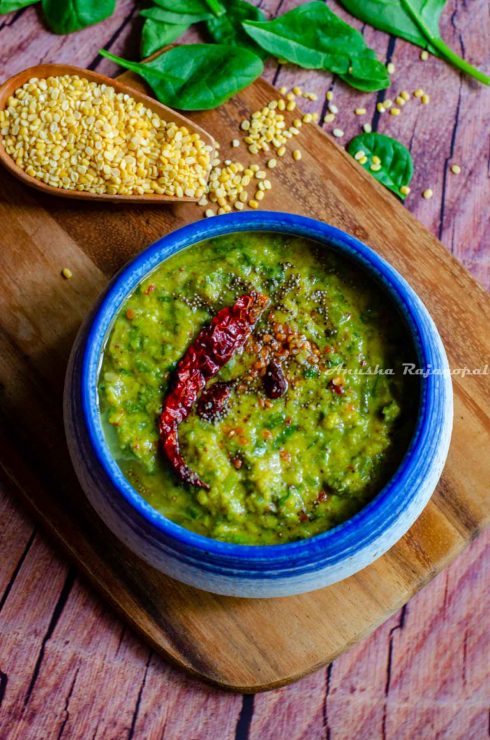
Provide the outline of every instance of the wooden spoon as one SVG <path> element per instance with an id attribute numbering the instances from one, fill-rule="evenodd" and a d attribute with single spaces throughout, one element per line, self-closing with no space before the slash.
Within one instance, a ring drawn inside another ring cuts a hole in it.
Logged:
<path id="1" fill-rule="evenodd" d="M 187 118 L 135 89 L 107 76 L 89 70 L 62 64 L 44 64 L 29 68 L 13 76 L 0 86 L 0 110 L 4 110 L 7 106 L 9 97 L 20 87 L 32 78 L 45 78 L 53 76 L 70 75 L 78 75 L 96 83 L 110 85 L 118 92 L 126 93 L 152 110 L 162 119 L 166 121 L 173 121 L 180 125 L 186 126 L 191 133 L 198 133 L 202 140 L 213 148 L 209 160 L 213 159 L 216 143 L 210 134 Z M 120 202 L 125 201 L 142 203 L 191 202 L 199 200 L 193 197 L 181 197 L 158 194 L 131 195 L 95 194 L 89 192 L 58 188 L 48 185 L 24 172 L 6 152 L 0 135 L 0 163 L 14 175 L 28 185 L 41 191 L 63 197 L 85 200 Z"/>

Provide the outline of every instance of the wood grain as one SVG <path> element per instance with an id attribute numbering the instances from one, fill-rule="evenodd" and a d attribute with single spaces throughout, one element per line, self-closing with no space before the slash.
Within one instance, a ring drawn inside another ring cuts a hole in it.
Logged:
<path id="1" fill-rule="evenodd" d="M 136 249 L 128 223 L 133 223 L 147 242 L 157 237 L 161 219 L 166 219 L 165 231 L 202 215 L 196 204 L 183 203 L 159 212 L 151 205 L 148 210 L 79 206 L 27 190 L 4 174 L 0 180 L 4 203 L 0 217 L 7 247 L 0 258 L 4 268 L 1 328 L 4 334 L 0 375 L 6 392 L 2 409 L 21 446 L 23 471 L 13 465 L 14 451 L 1 463 L 48 527 L 53 530 L 96 583 L 156 647 L 185 668 L 219 685 L 252 692 L 294 680 L 336 656 L 382 621 L 451 560 L 488 520 L 484 482 L 489 476 L 484 454 L 487 422 L 484 410 L 487 387 L 483 375 L 455 379 L 456 417 L 451 454 L 437 495 L 407 536 L 376 564 L 345 582 L 313 594 L 268 602 L 220 598 L 173 583 L 136 559 L 105 530 L 81 495 L 66 457 L 59 459 L 65 447 L 59 416 L 51 411 L 49 435 L 32 433 L 26 450 L 28 428 L 22 421 L 28 411 L 45 419 L 52 404 L 58 410 L 61 376 L 74 329 L 100 289 L 101 274 L 109 272 L 101 249 L 118 239 L 118 250 L 111 249 L 116 270 Z M 268 208 L 304 212 L 335 224 L 364 239 L 392 262 L 411 282 L 431 311 L 442 332 L 452 365 L 479 367 L 487 355 L 486 328 L 490 313 L 485 294 L 453 258 L 382 188 L 316 127 L 310 127 L 302 142 L 303 160 L 295 167 L 279 166 L 274 174 L 274 187 L 265 203 Z M 271 98 L 272 90 L 260 80 L 219 110 L 193 116 L 225 144 L 231 140 L 244 113 L 259 108 Z M 27 460 L 39 480 L 35 492 L 22 481 Z M 73 265 L 72 258 L 79 261 L 69 285 L 59 278 L 61 264 Z M 20 296 L 12 292 L 11 276 L 25 288 Z M 467 296 L 464 313 L 458 299 L 463 293 Z M 124 75 L 130 85 L 139 84 L 129 75 Z M 287 622 L 287 633 L 277 628 Z"/>
<path id="2" fill-rule="evenodd" d="M 292 737 L 482 737 L 486 736 L 488 628 L 488 578 L 482 565 L 489 537 L 484 535 L 403 610 L 404 620 L 396 614 L 369 638 L 336 660 L 333 665 L 293 686 L 243 700 L 202 686 L 170 668 L 130 636 L 84 587 L 72 588 L 45 645 L 44 658 L 58 643 L 58 632 L 65 618 L 70 625 L 69 642 L 55 653 L 71 680 L 67 690 L 53 688 L 43 658 L 27 706 L 34 701 L 36 709 L 17 732 L 19 714 L 10 708 L 23 705 L 32 674 L 21 669 L 23 655 L 33 648 L 27 636 L 37 633 L 43 641 L 65 580 L 56 580 L 57 593 L 42 587 L 62 564 L 54 554 L 46 570 L 36 569 L 30 519 L 7 497 L 0 521 L 4 611 L 18 589 L 29 587 L 31 596 L 21 622 L 18 599 L 0 642 L 8 645 L 15 635 L 15 647 L 1 663 L 0 692 L 4 721 L 0 735 L 39 738 L 38 726 L 55 737 L 59 730 L 72 738 L 100 735 L 107 737 L 181 737 L 186 730 L 195 738 L 227 737 L 276 737 L 275 728 L 291 727 Z M 408 74 L 434 96 L 429 110 L 411 109 L 398 119 L 367 117 L 408 144 L 417 142 L 415 186 L 407 204 L 486 285 L 490 285 L 487 232 L 489 199 L 488 142 L 480 133 L 488 129 L 490 109 L 488 91 L 479 90 L 437 60 L 419 64 L 417 49 L 365 28 L 366 40 L 387 60 L 391 55 L 397 66 L 396 78 L 404 88 Z M 41 27 L 34 7 L 8 18 L 0 28 L 0 67 L 6 76 L 41 60 L 90 65 L 104 72 L 114 72 L 114 65 L 97 57 L 97 50 L 103 43 L 115 53 L 135 56 L 135 33 L 128 16 L 133 4 L 120 0 L 116 18 L 73 37 L 54 37 Z M 443 35 L 456 48 L 483 67 L 488 56 L 488 15 L 485 0 L 475 0 L 471 6 L 450 1 L 443 17 Z M 296 82 L 323 95 L 330 84 L 329 77 L 285 67 L 269 68 L 266 75 L 278 85 Z M 78 612 L 78 591 L 85 593 L 87 611 L 100 638 L 90 652 L 90 671 L 74 677 L 80 663 L 88 666 L 87 652 L 78 649 L 83 643 L 83 625 L 69 616 Z M 333 86 L 341 112 L 338 121 L 348 136 L 358 130 L 351 91 L 338 84 Z M 137 691 L 126 691 L 112 653 L 104 651 L 114 632 L 120 635 L 130 683 Z M 446 638 L 452 660 L 448 672 L 443 674 L 437 644 Z M 448 157 L 454 155 L 464 168 L 461 177 L 444 176 Z M 99 256 L 108 274 L 116 267 L 114 257 L 106 247 Z M 128 708 L 116 722 L 120 703 L 111 708 L 115 694 L 126 697 Z M 433 201 L 422 201 L 419 190 L 428 185 L 436 187 Z M 444 698 L 429 689 L 436 684 L 438 674 L 445 683 Z M 83 222 L 72 215 L 72 233 L 83 233 Z M 130 222 L 131 236 L 144 245 L 146 240 Z M 449 638 L 467 633 L 465 649 Z M 91 280 L 96 273 L 82 261 L 83 275 Z M 426 636 L 419 639 L 418 624 L 427 624 Z M 280 4 L 268 1 L 266 11 L 275 12 Z M 98 695 L 107 697 L 104 711 L 99 700 L 92 706 Z M 397 682 L 387 680 L 397 665 Z M 406 700 L 395 690 L 403 682 Z M 41 622 L 40 603 L 48 619 Z M 42 230 L 34 218 L 30 228 Z M 305 709 L 305 695 L 313 711 Z M 368 97 L 370 113 L 375 102 Z"/>

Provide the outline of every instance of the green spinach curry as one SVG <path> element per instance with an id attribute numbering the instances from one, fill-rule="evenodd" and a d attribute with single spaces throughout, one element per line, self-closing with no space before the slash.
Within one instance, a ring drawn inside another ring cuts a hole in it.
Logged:
<path id="1" fill-rule="evenodd" d="M 384 291 L 354 266 L 328 248 L 288 235 L 241 233 L 206 241 L 180 252 L 156 268 L 129 297 L 116 318 L 104 352 L 99 381 L 100 406 L 107 438 L 118 464 L 135 489 L 158 511 L 182 526 L 212 538 L 240 544 L 275 544 L 301 539 L 323 532 L 352 516 L 371 500 L 393 473 L 406 449 L 414 423 L 418 394 L 417 380 L 402 373 L 402 363 L 413 361 L 414 353 L 405 323 Z M 159 440 L 158 419 L 178 364 L 198 335 L 224 307 L 232 307 L 241 296 L 255 292 L 269 298 L 245 344 L 209 382 L 204 392 L 221 400 L 213 414 L 210 403 L 197 402 L 179 427 L 180 449 L 186 463 L 210 489 L 183 484 L 170 467 Z"/>

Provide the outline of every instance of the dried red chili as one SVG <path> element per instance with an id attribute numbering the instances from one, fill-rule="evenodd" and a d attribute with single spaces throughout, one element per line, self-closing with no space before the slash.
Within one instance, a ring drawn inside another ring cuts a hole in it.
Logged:
<path id="1" fill-rule="evenodd" d="M 180 452 L 178 436 L 178 427 L 188 416 L 195 402 L 207 383 L 232 357 L 238 350 L 244 346 L 268 300 L 265 296 L 256 292 L 241 296 L 231 308 L 226 307 L 220 310 L 208 325 L 203 328 L 177 365 L 171 388 L 164 400 L 163 407 L 159 422 L 159 432 L 163 450 L 177 476 L 184 482 L 209 490 L 209 486 L 200 479 L 198 475 L 187 466 Z"/>
<path id="2" fill-rule="evenodd" d="M 286 393 L 288 389 L 288 384 L 280 364 L 273 360 L 268 363 L 263 380 L 264 389 L 267 396 L 272 399 L 275 399 L 280 397 Z"/>
<path id="3" fill-rule="evenodd" d="M 212 422 L 223 417 L 226 413 L 228 407 L 228 403 L 231 393 L 233 387 L 233 383 L 222 382 L 218 381 L 203 390 L 197 404 L 197 412 L 200 417 L 206 421 Z"/>

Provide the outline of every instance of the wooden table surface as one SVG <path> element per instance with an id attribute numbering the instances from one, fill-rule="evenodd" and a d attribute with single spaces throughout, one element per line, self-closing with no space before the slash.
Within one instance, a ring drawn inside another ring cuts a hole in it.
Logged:
<path id="1" fill-rule="evenodd" d="M 228 694 L 206 686 L 182 674 L 154 654 L 112 613 L 22 510 L 4 480 L 0 487 L 0 737 L 33 740 L 48 738 L 132 738 L 209 739 L 350 738 L 482 738 L 488 736 L 490 583 L 484 565 L 490 542 L 488 532 L 482 535 L 447 569 L 367 639 L 325 669 L 293 685 L 254 697 Z M 383 60 L 395 62 L 395 89 L 417 84 L 431 94 L 430 106 L 410 106 L 399 118 L 375 113 L 376 95 L 361 96 L 374 129 L 394 135 L 412 149 L 416 172 L 406 206 L 441 239 L 487 289 L 490 284 L 489 232 L 490 178 L 489 143 L 490 91 L 464 78 L 439 60 L 420 61 L 417 48 L 366 27 L 365 38 Z M 35 7 L 0 17 L 0 80 L 26 67 L 43 62 L 66 62 L 114 75 L 116 68 L 97 54 L 100 47 L 136 59 L 140 24 L 133 1 L 118 0 L 116 14 L 103 24 L 64 38 L 48 33 Z M 449 0 L 441 25 L 444 38 L 461 54 L 490 73 L 490 25 L 488 0 Z M 308 108 L 320 110 L 331 85 L 340 111 L 336 124 L 346 131 L 345 141 L 359 131 L 359 119 L 352 114 L 359 95 L 323 74 L 269 64 L 265 76 L 277 86 L 298 84 L 319 94 L 319 101 Z M 268 0 L 260 4 L 269 15 L 289 9 L 298 3 Z M 463 167 L 460 176 L 449 173 L 448 165 L 455 162 Z M 421 199 L 421 191 L 430 186 L 434 192 L 432 200 Z"/>

